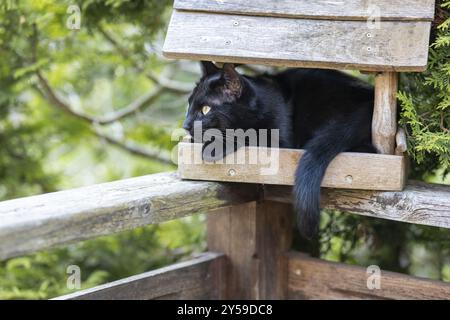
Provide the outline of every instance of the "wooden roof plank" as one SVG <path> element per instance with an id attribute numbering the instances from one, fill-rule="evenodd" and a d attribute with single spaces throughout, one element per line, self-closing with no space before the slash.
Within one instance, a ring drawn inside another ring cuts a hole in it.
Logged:
<path id="1" fill-rule="evenodd" d="M 281 18 L 248 16 L 181 11 L 175 10 L 172 16 L 163 51 L 164 55 L 169 58 L 218 61 L 222 62 L 263 64 L 290 67 L 310 67 L 344 69 L 357 69 L 371 71 L 422 71 L 426 69 L 430 28 L 430 23 L 422 21 L 404 22 L 383 21 L 379 23 L 378 28 L 374 28 L 365 21 L 350 21 L 304 20 Z"/>
<path id="2" fill-rule="evenodd" d="M 434 16 L 434 0 L 414 0 L 402 1 L 380 0 L 375 1 L 359 0 L 321 0 L 315 1 L 303 0 L 196 0 L 176 0 L 174 4 L 175 9 L 194 11 L 216 12 L 221 13 L 267 16 L 320 19 L 331 20 L 364 20 L 376 18 L 383 20 L 419 20 L 432 21 Z"/>

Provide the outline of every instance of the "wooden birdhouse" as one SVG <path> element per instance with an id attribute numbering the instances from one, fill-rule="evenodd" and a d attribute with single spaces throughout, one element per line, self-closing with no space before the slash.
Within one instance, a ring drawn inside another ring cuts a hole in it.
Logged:
<path id="1" fill-rule="evenodd" d="M 401 1 L 379 0 L 368 1 L 358 0 L 324 1 L 294 0 L 175 0 L 174 9 L 163 50 L 165 57 L 176 59 L 188 59 L 235 63 L 260 64 L 289 67 L 305 67 L 361 70 L 375 73 L 375 100 L 372 128 L 373 143 L 379 154 L 341 153 L 328 167 L 322 187 L 380 190 L 401 190 L 405 182 L 406 161 L 403 153 L 406 149 L 404 132 L 397 129 L 396 108 L 396 99 L 398 72 L 418 72 L 426 70 L 431 22 L 434 15 L 434 0 L 415 0 Z M 208 164 L 189 160 L 201 154 L 201 146 L 184 142 L 179 145 L 180 158 L 179 171 L 182 178 L 190 179 L 292 185 L 296 165 L 304 151 L 283 149 L 278 150 L 280 167 L 277 175 L 261 175 L 262 163 L 250 164 L 246 163 L 238 164 L 226 160 L 221 163 Z M 248 156 L 254 147 L 245 147 L 236 152 L 242 156 Z"/>

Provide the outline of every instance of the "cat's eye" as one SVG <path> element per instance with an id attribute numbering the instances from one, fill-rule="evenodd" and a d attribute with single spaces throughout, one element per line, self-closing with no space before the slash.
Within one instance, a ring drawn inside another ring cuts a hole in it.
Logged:
<path id="1" fill-rule="evenodd" d="M 202 114 L 205 115 L 209 113 L 211 109 L 209 106 L 203 106 L 201 112 L 202 110 Z"/>

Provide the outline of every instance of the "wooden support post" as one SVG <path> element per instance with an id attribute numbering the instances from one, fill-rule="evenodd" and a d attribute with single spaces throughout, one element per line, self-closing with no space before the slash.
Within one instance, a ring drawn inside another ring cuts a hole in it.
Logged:
<path id="1" fill-rule="evenodd" d="M 223 253 L 227 256 L 226 276 L 221 298 L 228 299 L 286 299 L 287 292 L 288 267 L 286 253 L 290 248 L 292 236 L 292 206 L 281 203 L 268 201 L 250 203 L 219 210 L 217 214 L 208 214 L 208 249 Z"/>
<path id="2" fill-rule="evenodd" d="M 404 129 L 403 128 L 399 128 L 397 131 L 396 138 L 396 143 L 395 154 L 400 156 L 404 154 L 407 150 L 407 142 L 406 133 Z"/>
<path id="3" fill-rule="evenodd" d="M 398 85 L 398 74 L 395 72 L 382 72 L 375 77 L 375 95 L 374 110 L 372 124 L 372 140 L 375 147 L 381 154 L 394 154 L 395 146 L 395 138 L 397 131 L 397 121 L 396 117 L 397 111 L 396 96 Z"/>

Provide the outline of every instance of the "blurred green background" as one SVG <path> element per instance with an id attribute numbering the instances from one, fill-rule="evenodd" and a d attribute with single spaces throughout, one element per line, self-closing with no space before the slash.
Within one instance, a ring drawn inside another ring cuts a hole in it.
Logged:
<path id="1" fill-rule="evenodd" d="M 186 61 L 168 61 L 162 58 L 161 49 L 168 20 L 170 16 L 172 1 L 116 0 L 67 1 L 63 0 L 0 0 L 0 200 L 8 199 L 176 169 L 167 157 L 177 142 L 171 141 L 171 132 L 182 124 L 189 92 L 200 74 L 197 63 Z M 68 293 L 66 268 L 70 265 L 79 265 L 82 272 L 82 289 L 163 266 L 205 250 L 204 235 L 204 217 L 199 215 L 184 219 L 138 229 L 28 256 L 0 262 L 0 299 L 45 299 Z M 326 259 L 362 265 L 376 264 L 385 269 L 437 279 L 450 281 L 450 230 L 397 223 L 327 211 L 323 216 L 320 235 L 312 242 L 296 241 L 296 247 Z M 413 160 L 413 178 L 447 184 L 450 159 L 450 38 L 448 12 L 449 2 L 440 1 L 440 20 L 434 25 L 429 71 L 422 74 L 404 74 L 401 80 L 402 125 L 408 130 L 410 154 Z M 254 73 L 264 68 L 252 66 L 244 71 Z M 78 5 L 81 13 L 78 21 L 77 10 L 70 5 Z M 372 82 L 372 77 L 353 73 Z M 72 29 L 80 21 L 79 31 Z"/>

